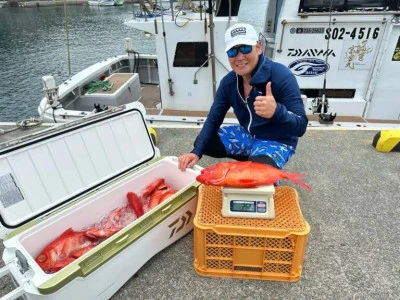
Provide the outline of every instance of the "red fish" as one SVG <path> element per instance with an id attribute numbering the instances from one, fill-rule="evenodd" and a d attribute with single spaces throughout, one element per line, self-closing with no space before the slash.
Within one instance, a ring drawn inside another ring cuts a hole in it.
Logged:
<path id="1" fill-rule="evenodd" d="M 113 227 L 111 228 L 101 228 L 97 229 L 95 228 L 91 228 L 87 230 L 85 230 L 85 235 L 90 238 L 93 239 L 99 238 L 100 239 L 108 238 L 116 233 L 122 229 L 118 227 Z"/>
<path id="2" fill-rule="evenodd" d="M 169 190 L 156 190 L 151 194 L 149 202 L 149 209 L 151 209 L 157 206 L 159 203 L 163 193 L 164 193 Z"/>
<path id="3" fill-rule="evenodd" d="M 177 192 L 176 190 L 172 189 L 160 189 L 162 190 L 157 190 L 153 192 L 150 198 L 149 204 L 149 208 L 151 209 L 161 203 L 170 196 Z"/>
<path id="4" fill-rule="evenodd" d="M 167 190 L 164 194 L 163 192 L 161 199 L 159 200 L 159 204 L 166 200 L 167 198 L 171 196 L 177 192 L 177 190 L 171 189 Z"/>
<path id="5" fill-rule="evenodd" d="M 117 208 L 110 212 L 108 216 L 104 218 L 101 224 L 101 227 L 104 228 L 114 227 L 118 227 L 119 221 L 121 217 L 127 209 L 127 205 L 123 207 Z"/>
<path id="6" fill-rule="evenodd" d="M 157 187 L 165 183 L 165 179 L 161 178 L 157 179 L 150 184 L 145 187 L 143 192 L 142 195 L 143 197 L 147 197 L 151 195 L 153 191 L 154 191 L 158 188 Z"/>
<path id="7" fill-rule="evenodd" d="M 85 248 L 83 248 L 79 250 L 74 251 L 71 253 L 71 257 L 75 259 L 78 258 L 97 246 L 97 244 L 94 244 Z M 68 261 L 67 265 L 69 263 Z"/>
<path id="8" fill-rule="evenodd" d="M 35 260 L 42 269 L 47 273 L 52 273 L 56 272 L 73 261 L 75 259 L 72 255 L 75 251 L 75 256 L 78 251 L 88 252 L 83 249 L 89 248 L 92 249 L 97 243 L 87 236 L 85 231 L 76 232 L 69 228 L 57 238 L 52 242 L 46 246 L 36 258 Z"/>
<path id="9" fill-rule="evenodd" d="M 250 188 L 262 185 L 268 185 L 273 184 L 282 179 L 288 179 L 298 184 L 308 190 L 312 189 L 306 184 L 298 179 L 304 177 L 304 174 L 292 173 L 286 172 L 268 165 L 249 161 L 243 162 L 222 162 L 208 167 L 202 170 L 200 175 L 196 176 L 196 180 L 207 185 L 222 186 L 244 188 Z"/>
<path id="10" fill-rule="evenodd" d="M 141 217 L 144 213 L 142 202 L 138 195 L 132 192 L 128 192 L 127 195 L 128 201 L 130 205 L 133 209 L 137 217 L 137 218 Z"/>

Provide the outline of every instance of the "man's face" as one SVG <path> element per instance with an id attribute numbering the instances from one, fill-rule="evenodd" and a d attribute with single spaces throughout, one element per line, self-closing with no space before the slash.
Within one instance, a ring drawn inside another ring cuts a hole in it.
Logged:
<path id="1" fill-rule="evenodd" d="M 258 62 L 258 57 L 261 53 L 261 43 L 259 42 L 254 46 L 252 46 L 252 50 L 249 54 L 244 54 L 239 51 L 236 57 L 230 58 L 228 57 L 229 62 L 233 71 L 235 71 L 238 75 L 246 77 L 247 76 L 251 76 L 253 70 L 256 66 Z M 241 45 L 237 45 L 234 47 L 238 47 Z"/>

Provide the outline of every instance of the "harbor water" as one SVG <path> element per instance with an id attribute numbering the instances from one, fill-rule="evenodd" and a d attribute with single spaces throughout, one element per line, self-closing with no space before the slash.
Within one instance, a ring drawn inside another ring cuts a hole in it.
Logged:
<path id="1" fill-rule="evenodd" d="M 91 65 L 108 57 L 124 54 L 124 38 L 129 37 L 133 39 L 135 52 L 153 54 L 155 50 L 154 37 L 145 37 L 144 33 L 124 25 L 124 20 L 131 19 L 137 8 L 134 4 L 127 3 L 122 6 L 103 7 L 93 6 L 68 6 L 66 10 L 61 6 L 25 8 L 0 8 L 0 122 L 13 122 L 33 117 L 38 117 L 37 107 L 44 94 L 41 79 L 43 75 L 53 75 L 58 85 L 70 76 Z M 258 31 L 262 31 L 265 6 L 262 0 L 244 0 L 239 11 L 240 21 L 252 23 Z M 67 33 L 65 24 L 67 24 L 68 32 L 69 48 L 67 44 Z M 68 48 L 70 58 L 68 59 Z"/>

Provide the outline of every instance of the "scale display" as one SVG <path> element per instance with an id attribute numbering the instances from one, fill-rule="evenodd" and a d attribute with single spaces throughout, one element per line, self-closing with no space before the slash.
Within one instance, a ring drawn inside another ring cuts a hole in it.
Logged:
<path id="1" fill-rule="evenodd" d="M 267 210 L 267 203 L 264 201 L 256 201 L 236 200 L 231 200 L 230 203 L 230 210 L 233 212 L 244 212 L 261 213 L 265 213 Z"/>
<path id="2" fill-rule="evenodd" d="M 221 213 L 223 217 L 246 218 L 258 218 L 271 219 L 275 217 L 274 201 L 273 197 L 275 190 L 273 185 L 268 185 L 255 188 L 239 188 L 223 187 L 222 208 Z"/>

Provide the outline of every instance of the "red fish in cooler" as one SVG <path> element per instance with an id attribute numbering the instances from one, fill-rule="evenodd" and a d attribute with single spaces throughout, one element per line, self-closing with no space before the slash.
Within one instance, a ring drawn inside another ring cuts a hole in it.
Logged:
<path id="1" fill-rule="evenodd" d="M 169 197 L 176 193 L 177 191 L 178 190 L 170 189 L 168 190 L 164 193 L 163 194 L 160 200 L 159 199 L 159 204 L 161 203 Z"/>
<path id="2" fill-rule="evenodd" d="M 149 206 L 150 209 L 153 208 L 164 201 L 166 199 L 173 194 L 176 193 L 176 190 L 167 188 L 169 189 L 163 189 L 154 191 L 150 197 Z"/>
<path id="3" fill-rule="evenodd" d="M 42 269 L 47 273 L 52 273 L 56 272 L 73 261 L 75 259 L 72 255 L 74 252 L 76 257 L 77 251 L 81 251 L 88 252 L 84 250 L 91 249 L 98 244 L 92 239 L 86 235 L 86 231 L 82 231 L 76 232 L 69 228 L 57 238 L 52 242 L 45 247 L 37 257 L 35 260 Z"/>
<path id="4" fill-rule="evenodd" d="M 151 195 L 148 206 L 149 209 L 151 209 L 157 206 L 159 202 L 159 198 L 158 194 L 161 194 L 162 192 L 162 190 L 157 190 L 159 191 L 154 191 Z"/>
<path id="5" fill-rule="evenodd" d="M 287 172 L 268 165 L 249 161 L 244 162 L 221 162 L 203 169 L 200 174 L 196 178 L 198 182 L 208 185 L 233 187 L 242 188 L 251 188 L 263 185 L 270 185 L 275 183 L 282 179 L 288 179 L 298 184 L 308 190 L 312 190 L 308 185 L 298 179 L 305 176 L 304 174 L 292 173 Z"/>
<path id="6" fill-rule="evenodd" d="M 147 197 L 151 195 L 153 191 L 155 191 L 160 185 L 165 184 L 165 180 L 164 178 L 160 178 L 158 179 L 157 179 L 150 184 L 145 187 L 144 190 L 142 194 L 143 197 Z"/>
<path id="7" fill-rule="evenodd" d="M 97 229 L 95 228 L 91 228 L 85 231 L 86 236 L 90 237 L 88 238 L 97 239 L 95 238 L 102 239 L 107 238 L 111 236 L 121 230 L 123 228 L 116 227 L 112 227 L 110 228 L 101 228 Z"/>
<path id="8" fill-rule="evenodd" d="M 119 231 L 134 220 L 140 217 L 144 214 L 143 199 L 133 192 L 127 192 L 128 205 L 117 208 L 112 211 L 100 222 L 80 231 L 75 231 L 70 228 L 68 229 L 53 241 L 47 245 L 35 259 L 39 266 L 47 273 L 52 273 L 56 272 L 86 253 L 106 239 Z M 169 185 L 166 184 L 163 178 L 154 181 L 144 189 L 143 195 L 148 195 L 145 197 L 150 197 L 149 208 L 155 207 L 171 195 L 177 190 L 171 190 Z"/>
<path id="9" fill-rule="evenodd" d="M 105 217 L 99 225 L 100 229 L 101 228 L 120 227 L 120 220 L 127 210 L 127 206 L 125 206 L 112 210 L 107 217 Z"/>
<path id="10" fill-rule="evenodd" d="M 143 205 L 141 200 L 137 194 L 132 192 L 128 192 L 127 195 L 128 201 L 130 205 L 133 209 L 137 217 L 137 218 L 141 217 L 144 213 Z"/>

